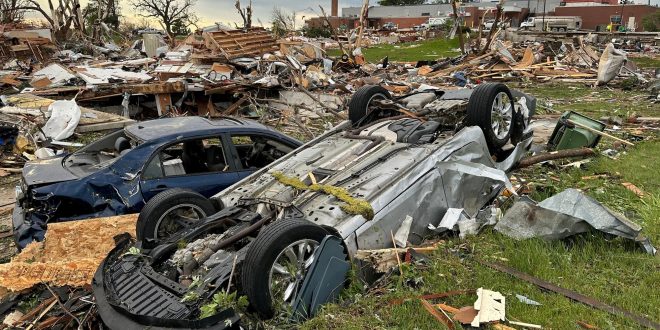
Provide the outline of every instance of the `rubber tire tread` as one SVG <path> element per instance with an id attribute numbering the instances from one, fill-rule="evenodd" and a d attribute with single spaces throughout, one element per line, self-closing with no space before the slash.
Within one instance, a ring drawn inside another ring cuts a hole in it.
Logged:
<path id="1" fill-rule="evenodd" d="M 382 94 L 389 98 L 391 98 L 389 91 L 381 86 L 375 85 L 367 85 L 360 88 L 352 97 L 349 103 L 348 112 L 349 120 L 354 124 L 358 123 L 359 121 L 367 115 L 367 111 L 368 103 L 373 95 Z"/>
<path id="2" fill-rule="evenodd" d="M 207 217 L 213 214 L 217 211 L 212 202 L 202 195 L 191 190 L 179 188 L 174 188 L 163 191 L 152 198 L 143 208 L 138 217 L 136 228 L 136 237 L 139 242 L 146 238 L 150 239 L 154 239 L 153 234 L 157 221 L 161 217 L 163 212 L 176 205 L 183 204 L 192 204 L 200 207 L 205 213 Z"/>
<path id="3" fill-rule="evenodd" d="M 279 253 L 288 245 L 298 240 L 305 239 L 312 239 L 321 242 L 329 233 L 321 227 L 307 220 L 295 219 L 284 219 L 276 221 L 262 229 L 255 240 L 251 243 L 243 263 L 240 276 L 241 286 L 252 307 L 261 317 L 268 319 L 274 316 L 275 312 L 270 295 L 268 279 L 271 267 Z"/>

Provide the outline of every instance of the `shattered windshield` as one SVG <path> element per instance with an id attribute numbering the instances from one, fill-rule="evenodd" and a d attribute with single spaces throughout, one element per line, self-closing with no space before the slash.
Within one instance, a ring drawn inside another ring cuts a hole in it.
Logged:
<path id="1" fill-rule="evenodd" d="M 125 134 L 123 130 L 119 130 L 94 142 L 70 155 L 65 158 L 64 163 L 64 167 L 74 174 L 79 176 L 83 176 L 94 172 L 110 165 L 133 148 L 138 145 L 138 141 L 132 139 Z"/>

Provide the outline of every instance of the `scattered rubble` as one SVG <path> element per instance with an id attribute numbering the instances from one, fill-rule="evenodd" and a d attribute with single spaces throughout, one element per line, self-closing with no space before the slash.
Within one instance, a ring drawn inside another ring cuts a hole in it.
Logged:
<path id="1" fill-rule="evenodd" d="M 215 117 L 231 116 L 249 118 L 306 140 L 318 137 L 349 117 L 349 102 L 363 86 L 377 85 L 397 102 L 381 101 L 380 107 L 417 119 L 437 110 L 442 116 L 452 111 L 464 111 L 468 105 L 457 96 L 487 81 L 560 82 L 580 83 L 598 88 L 637 86 L 649 89 L 649 99 L 660 102 L 657 72 L 638 68 L 629 58 L 657 52 L 659 47 L 646 40 L 640 49 L 626 47 L 626 42 L 599 39 L 592 35 L 561 39 L 551 35 L 523 41 L 500 29 L 461 44 L 461 56 L 408 63 L 385 60 L 370 64 L 362 53 L 372 45 L 406 42 L 436 37 L 435 31 L 378 33 L 360 28 L 352 34 L 340 35 L 333 30 L 333 39 L 292 37 L 278 39 L 265 28 L 199 30 L 182 40 L 173 41 L 158 33 L 143 33 L 140 39 L 121 43 L 82 40 L 57 43 L 49 30 L 28 27 L 4 28 L 0 37 L 0 94 L 0 145 L 6 153 L 1 160 L 0 177 L 16 173 L 30 160 L 48 158 L 82 144 L 65 141 L 82 133 L 119 129 L 147 118 L 194 116 Z M 461 238 L 477 234 L 485 225 L 516 239 L 535 237 L 558 239 L 595 229 L 638 241 L 650 255 L 657 252 L 648 239 L 640 235 L 641 227 L 611 211 L 579 191 L 571 189 L 538 203 L 525 198 L 525 184 L 511 183 L 502 169 L 468 165 L 468 161 L 450 160 L 437 165 L 437 176 L 446 176 L 445 186 L 506 187 L 502 193 L 486 193 L 481 199 L 496 200 L 491 206 L 475 202 L 476 189 L 449 196 L 447 212 L 424 228 L 446 237 L 458 232 Z M 51 224 L 44 242 L 31 244 L 9 263 L 0 265 L 0 295 L 17 297 L 29 290 L 41 290 L 42 303 L 27 313 L 14 312 L 5 316 L 4 325 L 49 328 L 75 319 L 80 327 L 98 321 L 88 288 L 98 266 L 115 245 L 114 236 L 126 232 L 134 234 L 137 216 L 132 215 L 107 219 Z M 573 112 L 563 114 L 548 142 L 532 156 L 501 165 L 507 169 L 519 169 L 560 159 L 593 156 L 601 136 L 619 143 L 603 153 L 612 158 L 634 145 L 643 130 L 656 130 L 660 119 L 654 117 L 610 116 L 597 121 Z M 429 302 L 439 296 L 418 297 L 425 309 L 447 328 L 454 329 L 454 320 L 475 327 L 495 321 L 506 321 L 504 295 L 480 288 L 474 305 L 461 308 Z M 412 215 L 402 215 L 400 227 L 391 228 L 391 248 L 355 251 L 355 258 L 372 264 L 378 273 L 402 272 L 402 265 L 437 250 L 445 241 L 423 246 L 410 247 Z M 171 263 L 182 267 L 188 255 L 207 268 L 239 258 L 221 249 L 202 261 L 197 254 L 214 241 L 192 242 L 172 256 Z M 622 313 L 645 325 L 658 326 L 653 322 L 618 309 L 533 279 L 535 284 L 563 294 L 606 311 Z M 514 105 L 524 115 L 519 119 L 529 125 L 537 100 L 514 94 Z M 643 199 L 646 192 L 626 181 L 621 185 Z M 508 320 L 508 324 L 534 329 L 541 326 Z M 515 295 L 524 304 L 539 306 L 538 302 L 521 295 Z M 329 49 L 341 49 L 340 57 L 328 56 Z M 299 301 L 302 310 L 318 304 Z M 585 159 L 564 166 L 584 167 Z M 311 171 L 309 183 L 318 186 Z M 218 242 L 226 238 L 221 235 L 212 238 Z M 513 150 L 520 157 L 526 150 Z M 51 290 L 50 286 L 72 288 Z"/>

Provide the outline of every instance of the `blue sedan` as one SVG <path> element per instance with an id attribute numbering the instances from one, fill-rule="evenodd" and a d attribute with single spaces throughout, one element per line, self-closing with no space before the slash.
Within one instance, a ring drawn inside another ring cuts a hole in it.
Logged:
<path id="1" fill-rule="evenodd" d="M 136 123 L 94 142 L 74 153 L 27 163 L 23 170 L 21 184 L 16 189 L 17 200 L 13 215 L 14 234 L 19 248 L 24 247 L 33 240 L 43 240 L 48 223 L 127 214 L 140 212 L 146 203 L 160 193 L 179 188 L 190 190 L 193 197 L 210 197 L 300 146 L 301 142 L 256 122 L 244 119 L 226 118 L 218 120 L 210 120 L 200 117 L 178 117 Z M 179 218 L 193 217 L 199 219 L 204 218 L 211 210 L 207 207 L 195 207 L 200 203 L 191 203 L 191 210 L 176 210 Z"/>

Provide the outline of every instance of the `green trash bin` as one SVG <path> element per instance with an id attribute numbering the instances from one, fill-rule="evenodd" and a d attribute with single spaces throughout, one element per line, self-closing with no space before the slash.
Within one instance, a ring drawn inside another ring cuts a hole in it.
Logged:
<path id="1" fill-rule="evenodd" d="M 584 147 L 593 148 L 599 143 L 601 136 L 584 128 L 570 124 L 568 120 L 591 128 L 600 132 L 604 131 L 606 124 L 575 112 L 570 111 L 563 114 L 560 118 L 547 145 L 549 150 L 563 150 Z"/>

